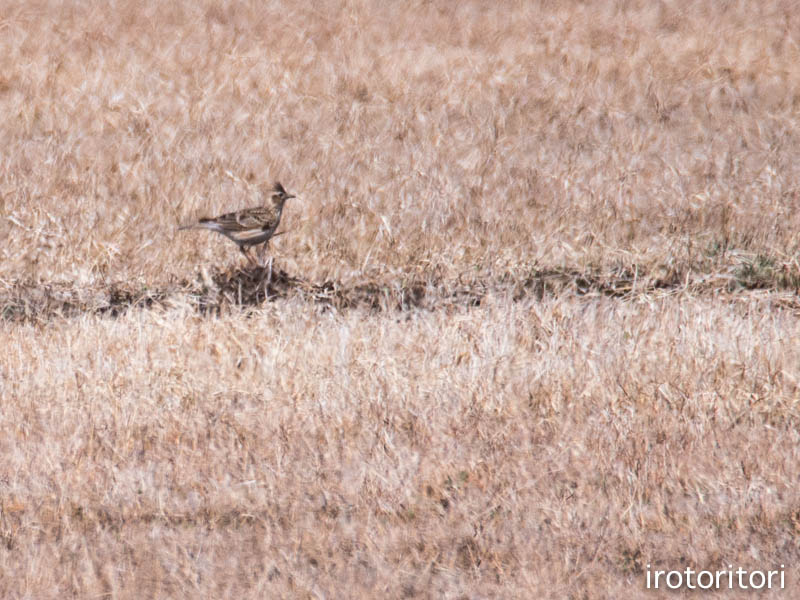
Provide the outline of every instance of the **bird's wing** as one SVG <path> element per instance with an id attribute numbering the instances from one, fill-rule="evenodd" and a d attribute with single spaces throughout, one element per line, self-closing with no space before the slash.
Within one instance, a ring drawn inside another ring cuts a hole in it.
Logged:
<path id="1" fill-rule="evenodd" d="M 205 222 L 213 222 L 228 231 L 244 231 L 254 229 L 260 229 L 263 225 L 264 220 L 259 209 L 245 209 L 245 210 L 228 213 L 219 216 L 215 218 L 206 220 Z"/>

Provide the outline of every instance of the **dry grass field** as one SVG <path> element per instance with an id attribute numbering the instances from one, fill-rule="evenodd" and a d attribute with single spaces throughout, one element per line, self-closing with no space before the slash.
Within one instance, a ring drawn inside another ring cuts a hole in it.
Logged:
<path id="1" fill-rule="evenodd" d="M 325 0 L 300 6 L 289 2 L 0 2 L 0 571 L 1 598 L 596 598 L 754 597 L 752 590 L 647 590 L 648 570 L 785 569 L 786 589 L 757 592 L 758 597 L 795 598 L 800 581 L 800 55 L 800 12 L 794 2 L 645 1 L 545 2 Z M 270 250 L 275 269 L 270 282 L 225 239 L 207 231 L 176 231 L 195 218 L 241 208 L 250 184 L 278 179 L 294 194 Z"/>

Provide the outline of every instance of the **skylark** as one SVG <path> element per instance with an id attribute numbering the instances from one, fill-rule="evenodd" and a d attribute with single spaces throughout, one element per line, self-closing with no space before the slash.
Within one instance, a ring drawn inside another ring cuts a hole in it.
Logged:
<path id="1" fill-rule="evenodd" d="M 262 243 L 266 245 L 273 236 L 279 224 L 285 201 L 296 196 L 286 192 L 281 183 L 277 182 L 273 185 L 259 184 L 252 195 L 261 201 L 262 205 L 224 214 L 213 218 L 201 218 L 197 223 L 179 228 L 181 230 L 196 228 L 203 228 L 223 234 L 237 244 L 242 252 L 252 264 L 256 264 L 248 252 L 251 247 Z"/>

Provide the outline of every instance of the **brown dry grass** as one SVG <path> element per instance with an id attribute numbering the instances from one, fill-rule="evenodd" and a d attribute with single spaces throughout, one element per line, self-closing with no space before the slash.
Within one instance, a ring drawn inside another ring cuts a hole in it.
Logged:
<path id="1" fill-rule="evenodd" d="M 788 598 L 800 579 L 800 474 L 798 197 L 799 17 L 793 2 L 390 2 L 329 1 L 304 8 L 283 2 L 1 3 L 0 11 L 0 227 L 0 399 L 0 597 L 275 597 L 628 598 L 669 596 L 643 589 L 645 567 L 787 569 Z M 176 226 L 197 216 L 239 208 L 245 182 L 278 179 L 302 198 L 287 206 L 282 235 L 273 242 L 276 280 L 264 287 L 260 271 L 243 269 L 235 246 L 206 232 L 176 233 Z"/>

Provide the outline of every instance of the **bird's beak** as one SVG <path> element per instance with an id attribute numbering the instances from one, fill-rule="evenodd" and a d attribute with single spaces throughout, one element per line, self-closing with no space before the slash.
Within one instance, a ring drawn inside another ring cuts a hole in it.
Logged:
<path id="1" fill-rule="evenodd" d="M 297 197 L 294 195 L 288 194 L 286 197 L 286 199 L 290 199 L 295 198 Z"/>

